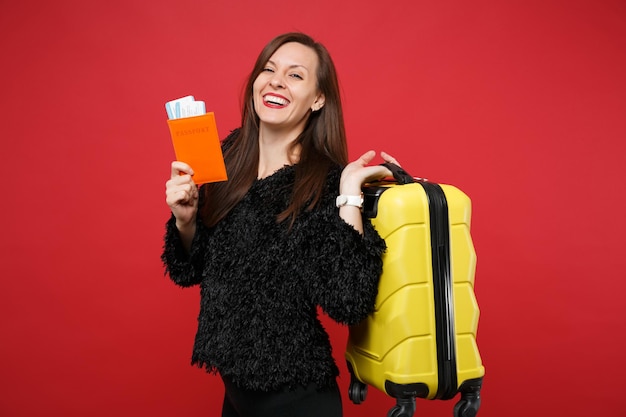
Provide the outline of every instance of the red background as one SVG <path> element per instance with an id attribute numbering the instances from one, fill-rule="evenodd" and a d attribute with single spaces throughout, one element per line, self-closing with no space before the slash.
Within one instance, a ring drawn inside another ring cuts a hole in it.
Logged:
<path id="1" fill-rule="evenodd" d="M 327 46 L 336 61 L 345 102 L 347 128 L 352 158 L 371 148 L 391 152 L 414 175 L 460 186 L 474 203 L 473 235 L 478 256 L 476 291 L 481 309 L 478 341 L 487 371 L 480 416 L 624 416 L 624 285 L 626 92 L 626 3 L 620 0 L 379 2 L 320 0 L 314 2 L 113 0 L 101 1 L 60 0 L 52 2 L 0 1 L 0 79 L 2 126 L 2 210 L 0 304 L 0 416 L 216 416 L 223 392 L 218 379 L 188 365 L 198 305 L 198 291 L 177 289 L 164 275 L 159 258 L 168 210 L 164 202 L 164 185 L 173 156 L 163 104 L 168 100 L 192 93 L 215 112 L 222 137 L 239 124 L 239 92 L 258 52 L 272 36 L 292 29 L 308 32 Z M 343 372 L 341 382 L 347 416 L 384 416 L 393 402 L 373 390 L 363 406 L 351 405 L 346 394 L 348 380 L 342 357 L 347 329 L 327 322 Z M 450 416 L 453 403 L 419 400 L 417 416 Z"/>

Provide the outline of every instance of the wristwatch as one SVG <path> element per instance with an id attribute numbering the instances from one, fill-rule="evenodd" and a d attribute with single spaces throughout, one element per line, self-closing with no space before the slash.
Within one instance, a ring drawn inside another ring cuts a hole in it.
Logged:
<path id="1" fill-rule="evenodd" d="M 363 194 L 359 195 L 341 195 L 337 196 L 336 201 L 336 207 L 350 206 L 354 206 L 362 209 L 364 199 L 363 198 Z"/>

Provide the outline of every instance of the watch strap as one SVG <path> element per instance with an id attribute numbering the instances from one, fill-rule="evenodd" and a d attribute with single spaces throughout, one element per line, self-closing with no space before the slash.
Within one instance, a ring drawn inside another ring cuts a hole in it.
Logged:
<path id="1" fill-rule="evenodd" d="M 362 209 L 363 203 L 363 194 L 359 195 L 339 195 L 336 200 L 336 207 L 350 206 L 354 206 Z"/>

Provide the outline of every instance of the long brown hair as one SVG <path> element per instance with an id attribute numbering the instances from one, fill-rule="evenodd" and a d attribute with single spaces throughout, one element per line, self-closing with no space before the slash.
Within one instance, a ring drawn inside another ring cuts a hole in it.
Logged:
<path id="1" fill-rule="evenodd" d="M 260 53 L 250 74 L 243 94 L 241 127 L 238 131 L 231 146 L 225 151 L 224 155 L 229 181 L 205 185 L 205 202 L 201 213 L 203 221 L 209 227 L 219 222 L 244 196 L 258 175 L 259 149 L 259 118 L 254 108 L 253 93 L 254 82 L 276 50 L 286 43 L 296 42 L 311 48 L 316 52 L 318 59 L 317 82 L 319 91 L 325 95 L 325 104 L 321 109 L 310 114 L 303 131 L 291 145 L 292 149 L 300 145 L 300 158 L 296 166 L 294 187 L 289 206 L 277 218 L 278 223 L 290 218 L 290 225 L 303 209 L 310 210 L 316 206 L 321 196 L 329 168 L 334 164 L 345 166 L 348 160 L 347 146 L 338 80 L 334 64 L 326 48 L 306 34 L 295 32 L 280 35 L 269 42 Z"/>

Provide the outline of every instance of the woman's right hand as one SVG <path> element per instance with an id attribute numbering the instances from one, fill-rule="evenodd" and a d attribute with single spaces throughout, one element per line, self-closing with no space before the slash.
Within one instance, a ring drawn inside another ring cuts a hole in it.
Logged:
<path id="1" fill-rule="evenodd" d="M 195 219 L 198 207 L 198 200 L 199 192 L 198 187 L 194 182 L 192 178 L 194 173 L 191 167 L 186 163 L 179 161 L 174 161 L 171 165 L 171 177 L 166 183 L 166 201 L 176 219 L 176 225 L 179 230 L 194 228 L 195 224 Z"/>

